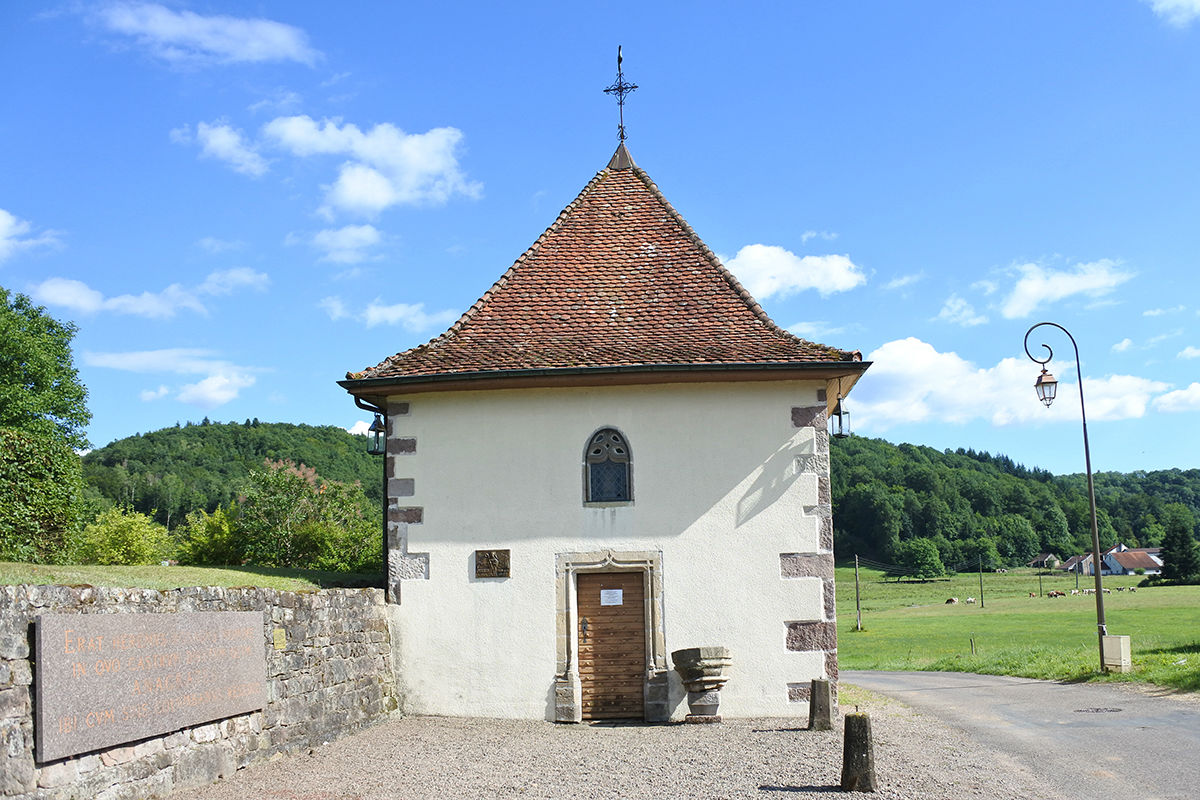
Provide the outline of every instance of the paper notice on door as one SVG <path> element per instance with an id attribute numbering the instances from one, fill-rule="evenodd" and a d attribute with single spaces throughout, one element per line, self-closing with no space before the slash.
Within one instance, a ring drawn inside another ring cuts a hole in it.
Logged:
<path id="1" fill-rule="evenodd" d="M 602 589 L 600 593 L 600 606 L 618 606 L 623 605 L 623 589 Z"/>

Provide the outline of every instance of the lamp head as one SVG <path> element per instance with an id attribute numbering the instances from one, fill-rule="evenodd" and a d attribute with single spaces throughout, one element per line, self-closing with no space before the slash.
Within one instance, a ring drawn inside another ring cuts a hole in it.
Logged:
<path id="1" fill-rule="evenodd" d="M 376 413 L 374 420 L 368 429 L 368 453 L 372 455 L 381 455 L 386 452 L 386 427 L 381 418 L 380 414 Z"/>
<path id="2" fill-rule="evenodd" d="M 1040 401 L 1048 408 L 1055 399 L 1057 386 L 1057 381 L 1052 374 L 1043 368 L 1035 383 L 1035 390 Z"/>

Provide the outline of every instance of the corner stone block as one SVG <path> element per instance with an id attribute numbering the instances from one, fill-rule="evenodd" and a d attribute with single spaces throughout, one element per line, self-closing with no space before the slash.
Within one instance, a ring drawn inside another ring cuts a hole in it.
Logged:
<path id="1" fill-rule="evenodd" d="M 389 506 L 388 511 L 388 523 L 417 524 L 423 521 L 423 507 L 409 507 Z"/>
<path id="2" fill-rule="evenodd" d="M 824 620 L 828 622 L 834 622 L 836 619 L 836 589 L 833 577 L 823 580 Z"/>
<path id="3" fill-rule="evenodd" d="M 797 407 L 793 407 L 791 411 L 792 423 L 795 428 L 811 427 L 819 427 L 824 428 L 826 421 L 826 409 L 825 405 L 813 405 L 815 406 Z"/>
<path id="4" fill-rule="evenodd" d="M 828 579 L 831 584 L 834 576 L 834 562 L 832 554 L 788 553 L 780 553 L 781 576 L 785 578 L 816 577 Z"/>
<path id="5" fill-rule="evenodd" d="M 838 663 L 838 659 L 836 649 L 833 649 L 825 653 L 825 671 L 828 679 L 834 686 L 834 693 L 836 698 L 836 683 L 838 679 L 839 670 Z"/>
<path id="6" fill-rule="evenodd" d="M 789 702 L 809 702 L 811 695 L 811 682 L 809 683 L 787 683 Z"/>
<path id="7" fill-rule="evenodd" d="M 390 438 L 387 443 L 387 455 L 407 455 L 417 453 L 417 440 L 414 438 L 401 438 Z"/>
<path id="8" fill-rule="evenodd" d="M 788 622 L 787 627 L 786 648 L 790 651 L 808 652 L 832 650 L 836 648 L 836 628 L 834 622 Z"/>

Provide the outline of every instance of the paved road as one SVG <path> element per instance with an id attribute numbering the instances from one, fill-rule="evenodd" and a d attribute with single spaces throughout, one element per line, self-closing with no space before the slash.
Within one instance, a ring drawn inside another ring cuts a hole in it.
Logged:
<path id="1" fill-rule="evenodd" d="M 1200 702 L 1167 696 L 1157 696 L 1119 685 L 1070 684 L 965 673 L 842 671 L 841 680 L 891 697 L 966 732 L 977 742 L 1024 765 L 1058 793 L 1080 800 L 1144 800 L 1200 798 Z"/>

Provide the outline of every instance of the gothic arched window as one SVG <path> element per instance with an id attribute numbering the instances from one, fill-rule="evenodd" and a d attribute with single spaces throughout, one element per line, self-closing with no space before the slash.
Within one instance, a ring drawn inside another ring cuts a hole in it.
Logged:
<path id="1" fill-rule="evenodd" d="M 591 437 L 585 453 L 585 502 L 628 502 L 632 500 L 631 483 L 631 453 L 624 436 L 615 429 L 607 428 L 598 431 Z"/>

